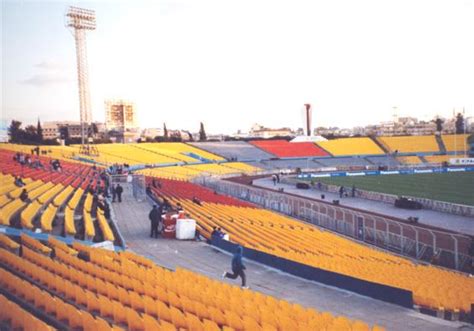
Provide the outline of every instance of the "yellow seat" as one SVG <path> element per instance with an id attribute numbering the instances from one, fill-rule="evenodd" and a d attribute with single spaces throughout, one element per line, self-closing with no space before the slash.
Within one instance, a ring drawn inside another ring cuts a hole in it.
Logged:
<path id="1" fill-rule="evenodd" d="M 131 331 L 142 331 L 145 329 L 145 325 L 143 320 L 139 313 L 134 310 L 127 307 L 128 308 L 125 308 L 127 316 L 128 325 L 128 329 Z"/>
<path id="2" fill-rule="evenodd" d="M 176 327 L 181 328 L 185 328 L 187 327 L 187 323 L 184 315 L 180 310 L 174 307 L 172 307 L 171 306 L 170 311 L 172 322 Z"/>
<path id="3" fill-rule="evenodd" d="M 128 325 L 128 318 L 127 314 L 126 307 L 121 304 L 120 302 L 116 301 L 112 301 L 113 317 L 114 322 L 117 324 L 123 324 Z"/>
<path id="4" fill-rule="evenodd" d="M 144 324 L 144 330 L 147 331 L 151 331 L 160 330 L 161 328 L 160 324 L 157 319 L 147 314 L 143 314 L 142 316 Z"/>
<path id="5" fill-rule="evenodd" d="M 214 322 L 214 321 L 206 319 L 204 319 L 203 322 L 204 330 L 207 331 L 219 331 L 221 330 L 217 323 Z"/>
<path id="6" fill-rule="evenodd" d="M 20 246 L 18 243 L 11 239 L 7 236 L 3 234 L 0 234 L 0 247 L 3 247 L 10 250 L 16 250 L 20 248 Z"/>

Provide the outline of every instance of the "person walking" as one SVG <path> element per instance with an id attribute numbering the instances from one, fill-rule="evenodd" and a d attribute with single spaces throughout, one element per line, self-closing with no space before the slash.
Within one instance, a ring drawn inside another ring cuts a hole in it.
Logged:
<path id="1" fill-rule="evenodd" d="M 235 279 L 239 276 L 241 277 L 242 283 L 241 287 L 244 289 L 248 289 L 248 286 L 246 284 L 246 275 L 244 271 L 246 268 L 244 264 L 242 262 L 242 258 L 243 248 L 240 246 L 238 246 L 236 251 L 234 255 L 233 256 L 231 264 L 232 272 L 233 273 L 231 273 L 224 271 L 223 275 L 222 273 L 222 278 L 226 278 Z"/>
<path id="2" fill-rule="evenodd" d="M 114 183 L 111 188 L 112 198 L 112 202 L 115 202 L 117 195 L 116 189 L 116 185 Z"/>
<path id="3" fill-rule="evenodd" d="M 341 186 L 339 190 L 339 194 L 340 198 L 342 198 L 345 190 L 344 186 Z"/>
<path id="4" fill-rule="evenodd" d="M 161 216 L 162 213 L 159 207 L 155 204 L 149 214 L 149 218 L 151 222 L 151 228 L 150 237 L 153 237 L 158 238 L 158 229 Z"/>
<path id="5" fill-rule="evenodd" d="M 119 203 L 122 202 L 122 198 L 123 188 L 120 184 L 117 184 L 116 189 L 115 188 L 118 200 Z"/>

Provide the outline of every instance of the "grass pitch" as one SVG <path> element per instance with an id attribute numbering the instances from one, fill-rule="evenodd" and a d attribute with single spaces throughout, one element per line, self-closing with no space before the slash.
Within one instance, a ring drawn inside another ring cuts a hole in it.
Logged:
<path id="1" fill-rule="evenodd" d="M 467 205 L 474 205 L 474 172 L 466 172 L 462 173 L 421 174 L 405 175 L 390 175 L 347 177 L 321 178 L 314 178 L 314 182 L 319 182 L 341 186 L 342 185 L 349 189 L 354 185 L 359 189 L 397 195 L 402 195 L 425 198 Z"/>

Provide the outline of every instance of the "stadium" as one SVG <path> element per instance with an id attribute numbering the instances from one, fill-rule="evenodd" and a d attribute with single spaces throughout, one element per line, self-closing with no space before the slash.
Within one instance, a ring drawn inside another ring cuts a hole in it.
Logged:
<path id="1" fill-rule="evenodd" d="M 471 324 L 474 287 L 472 272 L 473 201 L 472 166 L 445 165 L 455 152 L 453 139 L 468 139 L 462 136 L 420 136 L 336 139 L 317 143 L 294 143 L 281 140 L 242 142 L 112 144 L 95 145 L 98 154 L 82 156 L 79 146 L 38 146 L 36 155 L 31 153 L 35 146 L 5 144 L 1 145 L 1 262 L 2 320 L 5 325 L 27 329 L 46 329 L 227 330 L 362 330 L 401 329 L 396 319 L 379 319 L 370 313 L 374 305 L 393 312 L 394 317 L 422 321 L 425 329 L 455 328 Z M 196 221 L 196 234 L 191 240 L 180 241 L 163 236 L 156 240 L 148 236 L 149 226 L 148 213 L 153 204 L 161 204 L 166 200 L 171 206 L 170 215 L 182 208 L 186 217 Z M 250 289 L 243 289 L 220 279 L 220 271 L 226 269 L 227 255 L 242 245 L 248 269 Z M 409 215 L 419 215 L 416 222 L 398 213 L 389 198 L 401 195 L 412 197 L 423 204 L 422 211 L 410 210 Z M 119 183 L 124 189 L 122 203 L 111 202 L 110 187 Z M 230 238 L 226 240 L 211 235 L 214 227 L 220 227 Z M 340 185 L 357 188 L 355 192 L 338 196 Z M 303 293 L 327 290 L 320 301 Z M 421 184 L 427 185 L 428 196 L 417 194 Z M 356 309 L 333 307 L 339 305 L 361 305 Z M 25 188 L 29 200 L 19 198 Z M 373 210 L 369 205 L 381 205 L 383 210 Z M 19 177 L 24 184 L 20 187 L 15 184 Z"/>
<path id="2" fill-rule="evenodd" d="M 5 52 L 5 91 L 0 129 L 0 330 L 260 331 L 327 330 L 377 331 L 388 330 L 474 330 L 474 125 L 467 126 L 464 110 L 445 123 L 440 117 L 412 124 L 382 123 L 363 133 L 314 133 L 312 105 L 302 100 L 303 129 L 269 129 L 255 123 L 254 136 L 237 134 L 220 139 L 207 139 L 202 121 L 199 134 L 185 130 L 196 109 L 214 106 L 207 99 L 218 100 L 211 117 L 219 126 L 261 109 L 277 119 L 276 103 L 286 104 L 278 123 L 290 122 L 296 115 L 287 111 L 304 93 L 288 101 L 273 90 L 265 90 L 265 84 L 272 85 L 274 76 L 289 95 L 298 89 L 284 83 L 285 79 L 305 90 L 311 75 L 296 63 L 325 63 L 292 50 L 304 48 L 310 54 L 309 39 L 334 41 L 340 37 L 318 39 L 301 25 L 319 20 L 299 17 L 291 24 L 292 7 L 281 7 L 286 28 L 266 17 L 268 7 L 258 4 L 222 7 L 202 3 L 199 9 L 189 4 L 140 3 L 112 9 L 110 3 L 95 2 L 110 28 L 98 31 L 100 42 L 91 42 L 93 59 L 102 59 L 101 65 L 94 63 L 92 73 L 106 73 L 108 80 L 89 82 L 86 36 L 96 29 L 95 10 L 71 6 L 65 12 L 64 23 L 74 38 L 79 99 L 79 122 L 57 121 L 64 110 L 41 112 L 39 108 L 71 103 L 69 78 L 66 67 L 50 61 L 37 62 L 41 53 L 61 57 L 61 43 L 50 33 L 47 47 L 36 47 L 36 42 L 44 43 L 44 31 L 59 31 L 51 13 L 64 11 L 64 4 L 3 4 L 7 44 L 12 47 Z M 160 94 L 154 100 L 178 94 L 156 118 L 154 103 L 148 109 L 150 137 L 140 136 L 134 101 L 105 98 L 105 123 L 92 121 L 92 93 L 113 94 L 122 87 L 117 82 L 129 81 L 124 90 L 138 88 L 138 96 Z M 205 75 L 223 85 L 238 81 L 232 99 L 249 97 L 248 108 L 230 105 L 223 90 L 212 90 Z M 355 85 L 364 85 L 359 72 L 356 83 L 348 89 L 323 90 L 338 74 L 332 69 L 319 89 L 349 100 Z M 334 113 L 320 105 L 314 122 L 320 123 L 319 115 L 337 123 L 354 109 L 331 100 L 346 112 Z M 171 131 L 151 127 L 174 114 L 184 128 Z M 20 79 L 16 72 L 29 73 L 26 64 L 35 60 L 33 77 Z M 240 9 L 249 29 L 235 29 Z M 233 44 L 247 38 L 243 50 L 253 56 L 243 56 Z M 315 13 L 312 8 L 294 6 L 299 14 Z M 35 17 L 22 29 L 17 29 L 22 17 Z M 55 119 L 42 128 L 39 115 Z M 120 59 L 133 56 L 129 70 Z M 229 51 L 244 61 L 232 63 Z M 169 35 L 154 34 L 166 25 Z M 240 71 L 252 74 L 239 82 Z M 290 44 L 294 57 L 282 50 Z M 250 104 L 258 98 L 266 107 Z M 221 105 L 229 103 L 229 111 L 225 115 Z M 281 72 L 281 53 L 287 58 Z M 209 15 L 217 7 L 222 16 Z M 29 125 L 21 129 L 25 114 Z M 187 42 L 200 47 L 179 46 Z M 213 37 L 203 43 L 205 33 Z M 261 39 L 271 43 L 262 48 Z M 30 124 L 37 115 L 37 126 Z M 7 120 L 3 112 L 14 115 Z M 303 76 L 292 75 L 301 69 Z M 350 69 L 344 79 L 354 74 Z"/>

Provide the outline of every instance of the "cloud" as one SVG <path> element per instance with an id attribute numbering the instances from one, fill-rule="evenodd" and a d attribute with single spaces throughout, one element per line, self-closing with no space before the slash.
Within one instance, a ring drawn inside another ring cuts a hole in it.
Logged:
<path id="1" fill-rule="evenodd" d="M 69 83 L 73 81 L 74 80 L 69 77 L 65 76 L 61 74 L 36 74 L 25 80 L 20 81 L 21 84 L 31 85 L 40 87 Z"/>

